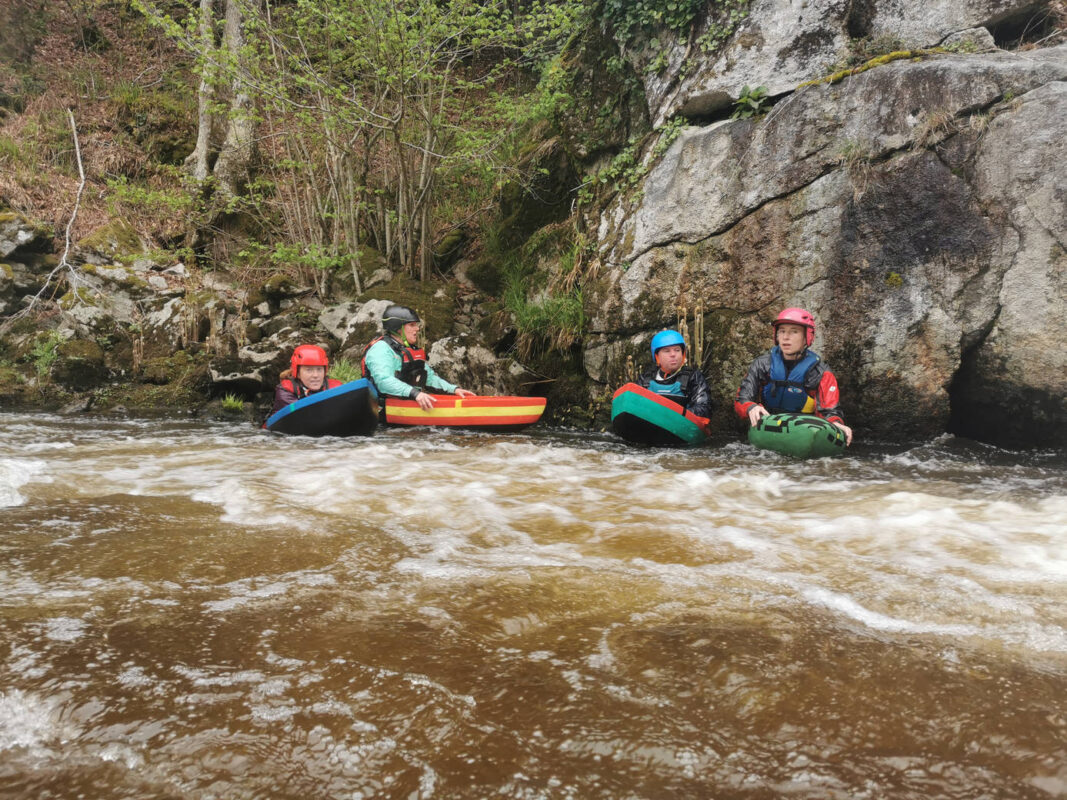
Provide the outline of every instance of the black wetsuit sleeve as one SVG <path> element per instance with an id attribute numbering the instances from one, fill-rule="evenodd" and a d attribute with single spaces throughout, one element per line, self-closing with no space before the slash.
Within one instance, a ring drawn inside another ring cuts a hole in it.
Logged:
<path id="1" fill-rule="evenodd" d="M 706 379 L 701 370 L 693 368 L 687 387 L 687 410 L 695 415 L 706 418 L 710 415 L 711 405 L 710 390 Z"/>

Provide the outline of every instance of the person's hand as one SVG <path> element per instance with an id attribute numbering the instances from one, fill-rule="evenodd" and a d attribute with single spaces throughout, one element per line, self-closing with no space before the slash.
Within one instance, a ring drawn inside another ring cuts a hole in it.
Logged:
<path id="1" fill-rule="evenodd" d="M 414 399 L 420 408 L 425 411 L 429 411 L 434 408 L 436 401 L 434 397 L 424 391 L 420 391 Z"/>
<path id="2" fill-rule="evenodd" d="M 762 417 L 769 416 L 769 412 L 762 405 L 758 404 L 749 409 L 748 414 L 748 418 L 751 426 L 755 426 Z"/>
<path id="3" fill-rule="evenodd" d="M 469 397 L 476 396 L 476 393 L 462 388 L 457 387 L 454 392 L 456 396 L 463 397 Z"/>
<path id="4" fill-rule="evenodd" d="M 846 440 L 846 446 L 849 446 L 851 444 L 853 436 L 852 429 L 842 423 L 838 422 L 831 423 L 838 428 L 845 434 Z"/>

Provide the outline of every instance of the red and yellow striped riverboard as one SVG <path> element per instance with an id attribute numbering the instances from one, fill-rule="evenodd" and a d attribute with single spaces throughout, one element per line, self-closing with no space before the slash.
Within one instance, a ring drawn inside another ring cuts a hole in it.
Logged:
<path id="1" fill-rule="evenodd" d="M 423 411 L 414 400 L 385 398 L 385 417 L 387 424 L 407 426 L 448 426 L 495 430 L 517 430 L 537 422 L 545 409 L 546 399 L 541 397 L 489 396 L 460 397 L 451 395 L 432 395 L 437 402 L 431 411 Z"/>

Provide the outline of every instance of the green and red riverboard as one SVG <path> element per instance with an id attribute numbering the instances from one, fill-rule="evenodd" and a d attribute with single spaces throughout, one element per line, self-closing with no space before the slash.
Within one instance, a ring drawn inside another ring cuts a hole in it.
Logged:
<path id="1" fill-rule="evenodd" d="M 841 430 L 821 417 L 807 414 L 784 413 L 762 417 L 748 432 L 748 440 L 755 447 L 802 459 L 838 456 L 844 455 L 846 450 L 846 436 Z"/>
<path id="2" fill-rule="evenodd" d="M 611 413 L 613 431 L 627 441 L 660 446 L 665 445 L 694 445 L 703 443 L 707 439 L 709 420 L 686 411 L 679 404 L 634 383 L 627 383 L 618 389 L 613 397 Z"/>

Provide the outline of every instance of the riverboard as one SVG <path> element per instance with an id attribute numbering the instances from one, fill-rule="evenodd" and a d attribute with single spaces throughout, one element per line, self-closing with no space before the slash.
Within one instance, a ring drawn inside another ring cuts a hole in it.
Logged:
<path id="1" fill-rule="evenodd" d="M 359 379 L 313 394 L 289 404 L 271 415 L 263 426 L 270 431 L 296 435 L 313 436 L 365 436 L 373 433 L 378 423 L 377 393 L 367 379 Z"/>
<path id="2" fill-rule="evenodd" d="M 802 459 L 844 455 L 846 448 L 846 438 L 844 432 L 821 417 L 805 414 L 784 413 L 762 417 L 755 426 L 749 427 L 748 441 L 757 448 L 770 450 L 786 455 Z"/>
<path id="3" fill-rule="evenodd" d="M 414 400 L 389 397 L 384 399 L 386 424 L 401 426 L 431 426 L 458 427 L 500 431 L 518 430 L 536 423 L 542 415 L 546 404 L 546 397 L 494 396 L 477 396 L 431 395 L 437 401 L 432 409 L 424 412 Z"/>
<path id="4" fill-rule="evenodd" d="M 613 397 L 611 412 L 613 431 L 628 442 L 655 445 L 694 445 L 703 443 L 708 435 L 709 420 L 686 411 L 679 404 L 634 383 L 628 383 L 618 389 Z"/>

